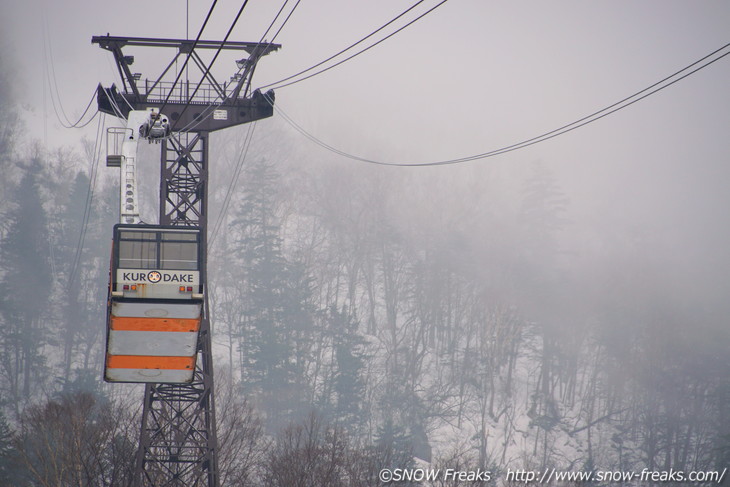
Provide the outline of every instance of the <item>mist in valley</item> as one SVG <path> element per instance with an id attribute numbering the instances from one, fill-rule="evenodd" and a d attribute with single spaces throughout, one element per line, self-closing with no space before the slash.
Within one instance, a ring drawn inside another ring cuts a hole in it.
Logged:
<path id="1" fill-rule="evenodd" d="M 281 115 L 211 135 L 208 223 L 208 284 L 213 340 L 222 485 L 381 485 L 380 470 L 423 467 L 494 471 L 493 478 L 476 485 L 502 484 L 509 470 L 721 472 L 730 465 L 730 304 L 728 192 L 728 62 L 724 59 L 663 92 L 583 128 L 521 150 L 468 163 L 431 167 L 391 167 L 346 158 L 310 143 Z M 383 162 L 425 162 L 461 157 L 513 143 L 585 115 L 651 83 L 720 46 L 728 8 L 710 3 L 611 7 L 605 2 L 587 8 L 568 1 L 562 16 L 528 2 L 485 9 L 470 2 L 452 2 L 424 22 L 424 31 L 404 35 L 379 65 L 369 56 L 315 82 L 277 91 L 277 105 L 317 137 L 343 151 Z M 118 218 L 117 171 L 105 167 L 95 131 L 60 140 L 36 123 L 42 110 L 22 104 L 26 55 L 0 56 L 0 393 L 0 485 L 128 485 L 138 440 L 142 387 L 102 382 L 111 228 Z M 159 144 L 140 144 L 142 219 L 155 224 L 159 186 Z M 313 36 L 313 46 L 298 46 L 262 75 L 261 85 L 294 70 L 290 65 L 325 43 Z M 464 33 L 463 51 L 442 43 L 419 49 L 438 30 Z M 294 39 L 321 25 L 314 7 L 290 28 Z M 656 46 L 672 38 L 669 20 L 685 17 L 671 55 Z M 513 32 L 523 35 L 507 56 L 492 42 Z M 497 29 L 491 16 L 509 18 L 513 30 L 481 31 L 479 19 Z M 651 32 L 644 44 L 624 39 L 612 48 L 612 31 L 622 25 L 629 40 Z M 541 38 L 564 57 L 530 52 Z M 18 39 L 5 33 L 0 47 L 18 46 Z M 395 68 L 404 58 L 413 62 L 412 72 Z M 328 34 L 342 39 L 344 26 L 333 25 Z M 552 28 L 539 21 L 540 13 L 559 23 Z M 375 24 L 373 8 L 360 21 Z M 606 63 L 587 64 L 597 52 Z M 638 20 L 653 7 L 658 16 Z M 29 13 L 2 6 L 22 18 Z M 458 485 L 441 480 L 422 485 Z M 105 127 L 120 123 L 107 116 Z"/>

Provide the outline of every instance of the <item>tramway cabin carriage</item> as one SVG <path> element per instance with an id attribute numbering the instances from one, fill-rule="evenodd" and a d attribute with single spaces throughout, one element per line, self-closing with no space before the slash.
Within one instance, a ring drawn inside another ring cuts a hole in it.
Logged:
<path id="1" fill-rule="evenodd" d="M 203 307 L 204 284 L 201 273 L 201 233 L 197 227 L 176 227 L 117 224 L 114 228 L 107 319 L 107 344 L 104 379 L 109 382 L 157 383 L 189 383 L 193 379 Z"/>

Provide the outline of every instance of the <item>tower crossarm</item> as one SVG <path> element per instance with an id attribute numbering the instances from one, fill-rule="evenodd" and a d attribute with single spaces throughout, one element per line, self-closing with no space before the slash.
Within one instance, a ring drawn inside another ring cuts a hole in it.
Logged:
<path id="1" fill-rule="evenodd" d="M 99 85 L 97 92 L 98 109 L 102 112 L 126 118 L 129 111 L 156 108 L 168 114 L 173 130 L 209 132 L 270 117 L 273 113 L 273 108 L 268 100 L 274 100 L 273 90 L 266 93 L 266 97 L 258 91 L 251 93 L 251 79 L 259 60 L 264 56 L 279 49 L 280 44 L 252 42 L 174 39 L 110 36 L 93 36 L 92 43 L 113 53 L 121 81 L 121 91 L 115 85 L 105 88 Z M 168 48 L 174 50 L 174 54 L 161 72 L 154 77 L 142 77 L 142 73 L 134 73 L 131 67 L 135 60 L 134 56 L 127 54 L 125 48 Z M 236 60 L 237 69 L 228 81 L 219 82 L 212 74 L 200 54 L 205 50 L 240 51 L 241 58 Z M 174 71 L 187 60 L 186 69 L 192 74 L 197 73 L 197 80 L 176 80 Z"/>

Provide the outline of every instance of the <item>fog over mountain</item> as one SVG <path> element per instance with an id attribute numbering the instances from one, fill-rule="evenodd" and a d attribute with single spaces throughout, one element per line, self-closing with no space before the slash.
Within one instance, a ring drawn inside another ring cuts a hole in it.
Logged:
<path id="1" fill-rule="evenodd" d="M 261 59 L 252 87 L 275 87 L 278 110 L 272 118 L 211 134 L 208 285 L 216 371 L 222 485 L 313 485 L 381 485 L 376 475 L 384 468 L 432 467 L 495 472 L 488 484 L 505 482 L 507 470 L 721 472 L 730 465 L 730 285 L 729 98 L 730 56 L 724 57 L 667 88 L 595 122 L 525 148 L 465 163 L 428 167 L 391 167 L 371 162 L 420 163 L 456 159 L 506 147 L 569 124 L 644 89 L 720 48 L 726 54 L 730 3 L 707 1 L 494 2 L 451 0 L 381 44 L 331 70 L 282 88 L 277 81 L 315 64 L 370 33 L 416 2 L 312 0 L 301 2 L 276 40 L 283 48 Z M 92 35 L 194 38 L 211 4 L 204 2 L 129 2 L 122 7 L 98 1 L 0 3 L 0 380 L 0 485 L 128 485 L 138 440 L 142 387 L 102 382 L 111 227 L 118 220 L 117 171 L 103 166 L 105 148 L 94 141 L 103 128 L 123 124 L 109 115 L 80 129 L 65 129 L 56 117 L 78 120 L 98 83 L 121 85 L 111 54 L 90 43 Z M 155 222 L 159 187 L 159 144 L 139 145 L 142 219 Z M 230 39 L 259 41 L 281 4 L 251 1 Z M 202 38 L 221 40 L 240 5 L 227 0 L 218 5 Z M 142 78 L 155 76 L 172 53 L 130 48 Z M 222 54 L 212 72 L 221 81 L 235 73 L 234 54 Z M 70 453 L 51 463 L 41 441 L 47 433 Z M 349 158 L 311 142 L 294 124 L 319 141 L 370 162 Z"/>

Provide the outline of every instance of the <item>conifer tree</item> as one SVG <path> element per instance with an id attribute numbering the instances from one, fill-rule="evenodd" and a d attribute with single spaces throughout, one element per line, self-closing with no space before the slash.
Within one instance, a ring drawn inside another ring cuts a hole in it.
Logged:
<path id="1" fill-rule="evenodd" d="M 313 325 L 310 298 L 309 280 L 303 266 L 288 261 L 283 253 L 276 204 L 278 176 L 273 166 L 262 159 L 258 159 L 245 171 L 244 199 L 233 226 L 238 241 L 233 244 L 244 274 L 243 315 L 239 336 L 243 384 L 257 394 L 271 424 L 277 424 L 281 418 L 291 417 L 305 405 L 308 397 L 305 377 Z"/>
<path id="2" fill-rule="evenodd" d="M 333 307 L 329 311 L 329 327 L 332 335 L 335 361 L 334 384 L 333 388 L 336 396 L 336 417 L 352 427 L 362 424 L 365 420 L 362 403 L 365 395 L 365 384 L 362 376 L 365 363 L 364 341 L 358 332 L 358 322 L 344 310 L 338 311 Z"/>
<path id="3" fill-rule="evenodd" d="M 385 422 L 378 428 L 374 443 L 376 452 L 378 453 L 381 468 L 397 469 L 396 468 L 406 469 L 415 467 L 413 456 L 412 439 L 405 428 L 395 423 L 392 418 L 386 418 Z"/>
<path id="4" fill-rule="evenodd" d="M 8 382 L 9 396 L 17 412 L 21 401 L 30 397 L 32 385 L 38 382 L 46 359 L 42 351 L 46 340 L 47 330 L 44 321 L 52 286 L 52 273 L 49 257 L 48 219 L 42 204 L 39 180 L 42 172 L 41 162 L 35 158 L 24 170 L 24 175 L 11 197 L 18 204 L 8 215 L 10 226 L 0 246 L 0 268 L 3 272 L 0 284 L 0 361 L 3 374 Z"/>

